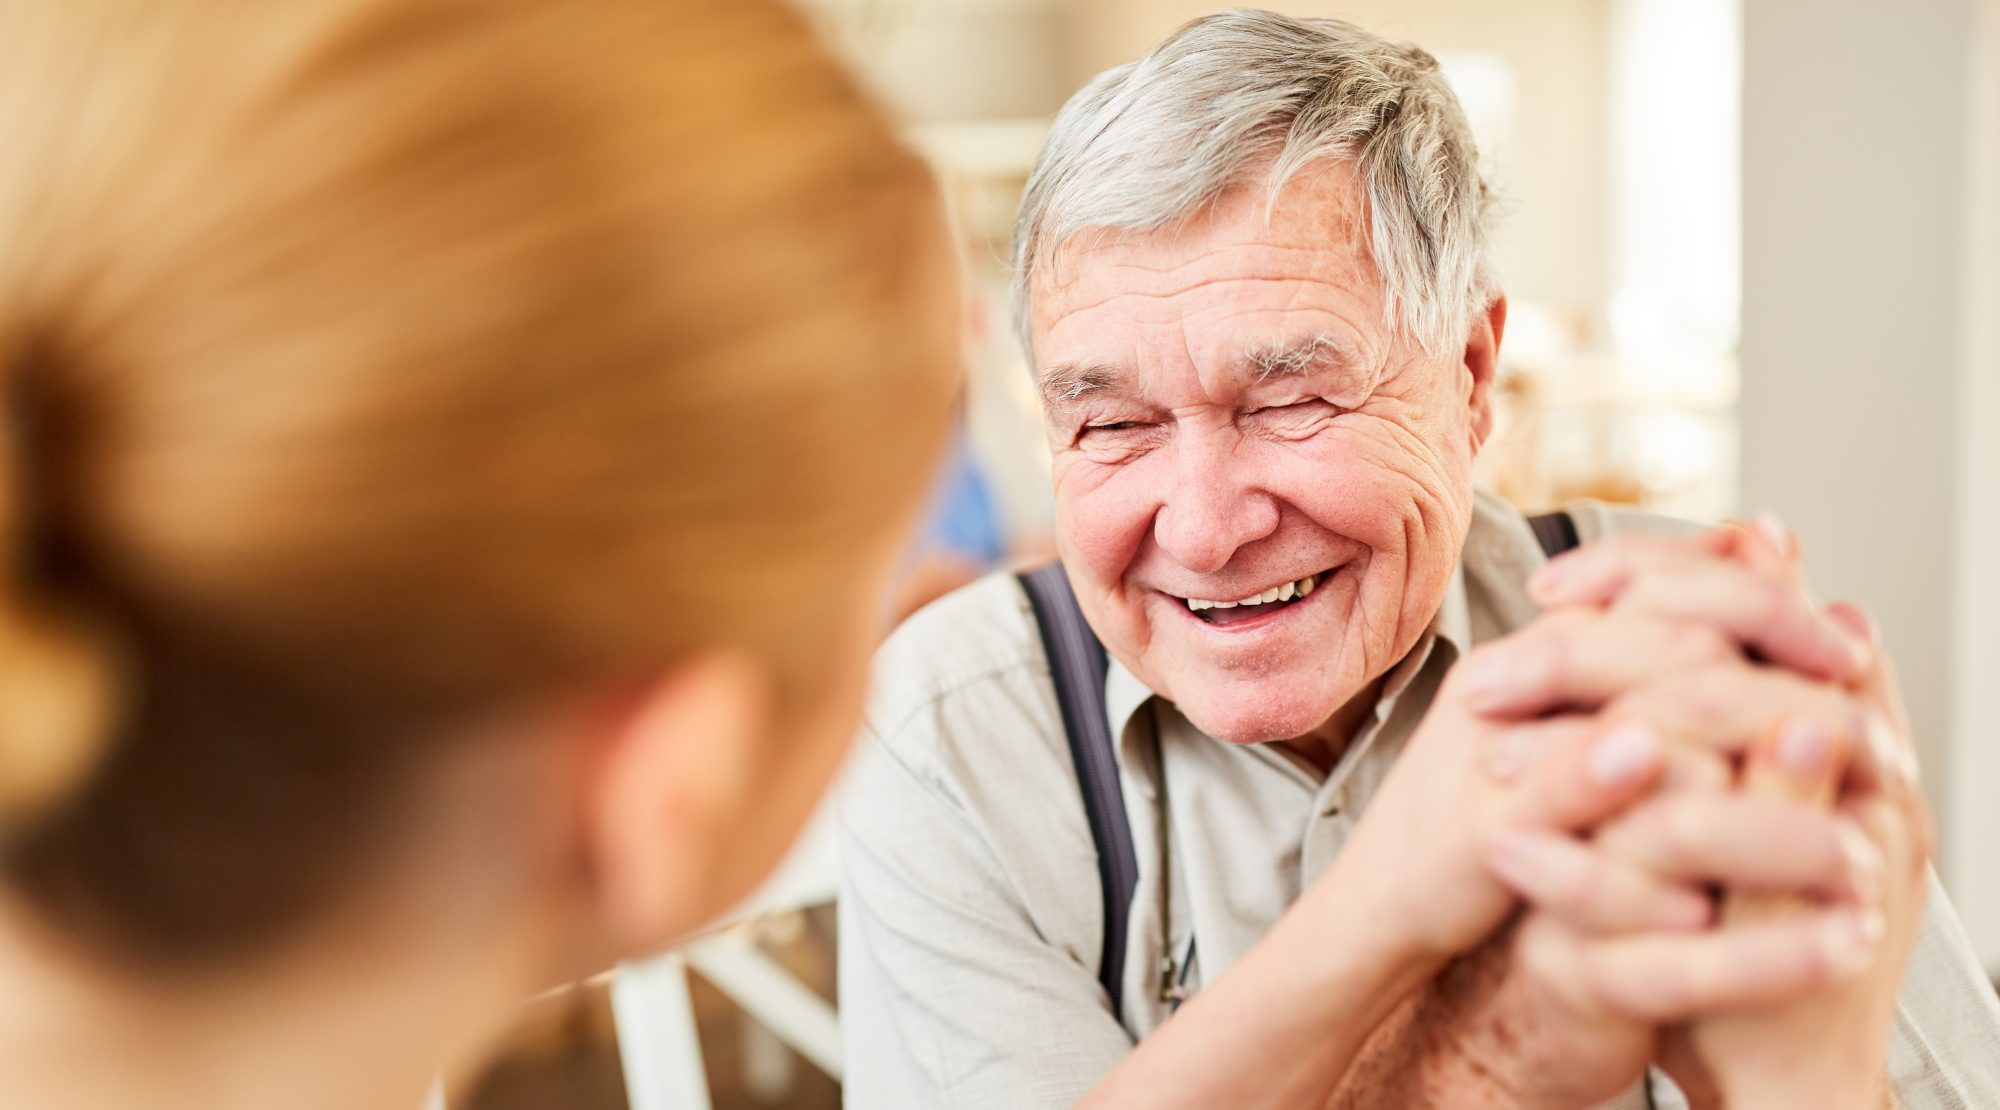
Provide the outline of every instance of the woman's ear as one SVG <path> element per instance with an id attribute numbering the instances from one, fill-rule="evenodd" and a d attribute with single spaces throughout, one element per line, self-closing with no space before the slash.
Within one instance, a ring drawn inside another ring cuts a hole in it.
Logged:
<path id="1" fill-rule="evenodd" d="M 1507 302 L 1504 294 L 1495 297 L 1475 320 L 1468 337 L 1462 364 L 1469 375 L 1470 387 L 1469 399 L 1472 449 L 1475 455 L 1490 436 L 1494 423 L 1493 394 L 1497 376 L 1498 355 L 1507 317 Z"/>
<path id="2" fill-rule="evenodd" d="M 755 769 L 762 758 L 773 710 L 772 693 L 764 672 L 745 656 L 715 652 L 686 661 L 651 684 L 610 721 L 583 785 L 583 828 L 587 870 L 602 929 L 622 957 L 658 949 L 727 908 L 716 903 L 730 839 L 741 827 L 755 791 Z"/>

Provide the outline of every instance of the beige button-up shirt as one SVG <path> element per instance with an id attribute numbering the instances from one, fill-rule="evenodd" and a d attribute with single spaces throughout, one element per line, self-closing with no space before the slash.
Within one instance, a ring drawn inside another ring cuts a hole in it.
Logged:
<path id="1" fill-rule="evenodd" d="M 1103 919 L 1095 851 L 1032 610 L 1011 576 L 988 577 L 909 620 L 881 651 L 863 746 L 844 788 L 839 970 L 847 1105 L 865 1110 L 1069 1107 L 1171 1013 L 1165 986 L 1197 990 L 1241 958 L 1336 855 L 1452 664 L 1470 646 L 1520 627 L 1537 615 L 1524 583 L 1544 556 L 1521 515 L 1481 494 L 1461 561 L 1440 610 L 1415 649 L 1391 674 L 1372 717 L 1331 772 L 1323 776 L 1279 747 L 1230 745 L 1210 738 L 1113 660 L 1106 699 L 1139 866 L 1122 985 L 1122 1025 L 1097 982 Z M 1911 1108 L 2000 1107 L 2000 1010 L 1943 896 L 1936 888 L 1905 986 L 1889 1065 L 1903 1106 Z M 1614 530 L 1682 530 L 1687 524 L 1587 504 L 1571 510 L 1583 540 Z M 1653 1076 L 1652 1105 L 1685 1107 L 1667 1080 Z M 1644 1110 L 1650 1095 L 1641 1087 L 1609 1105 Z"/>

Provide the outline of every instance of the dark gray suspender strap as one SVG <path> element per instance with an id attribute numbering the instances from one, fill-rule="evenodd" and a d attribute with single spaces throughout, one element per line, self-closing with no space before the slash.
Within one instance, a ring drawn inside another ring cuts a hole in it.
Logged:
<path id="1" fill-rule="evenodd" d="M 1552 557 L 1577 547 L 1580 541 L 1573 518 L 1566 512 L 1558 511 L 1526 518 L 1546 555 Z"/>
<path id="2" fill-rule="evenodd" d="M 1122 1020 L 1121 986 L 1126 954 L 1129 910 L 1137 882 L 1137 864 L 1106 712 L 1105 689 L 1108 661 L 1104 649 L 1084 619 L 1060 562 L 1018 576 L 1033 608 L 1049 665 L 1098 860 L 1104 923 L 1099 976 L 1115 1014 Z M 1545 554 L 1551 558 L 1580 545 L 1573 518 L 1559 511 L 1527 518 Z"/>
<path id="3" fill-rule="evenodd" d="M 1105 688 L 1109 659 L 1083 617 L 1060 562 L 1019 576 L 1032 606 L 1047 656 L 1072 759 L 1075 766 L 1098 859 L 1104 921 L 1099 977 L 1114 1014 L 1122 1020 L 1122 978 L 1125 961 L 1128 912 L 1137 883 L 1137 863 L 1106 711 Z"/>

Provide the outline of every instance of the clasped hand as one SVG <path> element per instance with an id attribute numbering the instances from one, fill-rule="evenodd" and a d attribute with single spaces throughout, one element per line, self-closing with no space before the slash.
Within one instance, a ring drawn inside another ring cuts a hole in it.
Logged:
<path id="1" fill-rule="evenodd" d="M 1807 592 L 1790 535 L 1769 523 L 1686 538 L 1635 535 L 1608 538 L 1551 562 L 1530 586 L 1545 615 L 1518 633 L 1475 649 L 1454 671 L 1343 855 L 1351 871 L 1399 847 L 1413 944 L 1451 961 L 1431 999 L 1449 1035 L 1434 1040 L 1468 1056 L 1491 1098 L 1521 1106 L 1590 1107 L 1627 1089 L 1654 1062 L 1665 1068 L 1698 1106 L 1880 1108 L 1888 1097 L 1883 1070 L 1896 993 L 1923 911 L 1931 833 L 1895 683 L 1870 621 L 1853 606 L 1818 607 Z"/>

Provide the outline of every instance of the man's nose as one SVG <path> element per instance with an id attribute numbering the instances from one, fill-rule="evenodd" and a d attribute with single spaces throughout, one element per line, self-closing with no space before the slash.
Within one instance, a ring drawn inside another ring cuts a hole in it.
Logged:
<path id="1" fill-rule="evenodd" d="M 1279 509 L 1270 495 L 1253 487 L 1239 460 L 1234 457 L 1227 442 L 1176 443 L 1174 479 L 1155 517 L 1155 538 L 1164 553 L 1191 572 L 1212 573 L 1225 567 L 1237 549 L 1273 534 L 1279 524 Z"/>

